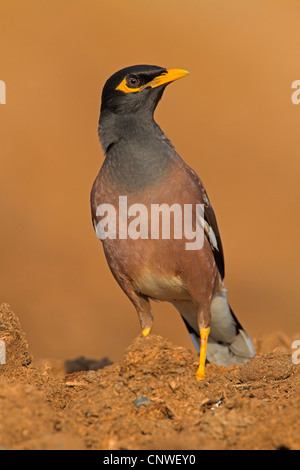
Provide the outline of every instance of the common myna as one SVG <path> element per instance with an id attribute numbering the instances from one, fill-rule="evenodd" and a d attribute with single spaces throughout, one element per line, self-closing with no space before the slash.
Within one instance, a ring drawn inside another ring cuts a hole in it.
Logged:
<path id="1" fill-rule="evenodd" d="M 171 302 L 180 313 L 200 354 L 199 366 L 195 376 L 199 381 L 205 377 L 205 359 L 219 365 L 244 364 L 254 356 L 253 344 L 229 306 L 223 281 L 224 275 L 224 262 L 222 245 L 214 212 L 200 178 L 179 156 L 168 138 L 154 120 L 153 113 L 167 85 L 189 73 L 185 70 L 146 65 L 138 65 L 125 68 L 117 72 L 108 79 L 103 89 L 98 132 L 105 156 L 105 160 L 93 185 L 91 193 L 92 218 L 97 235 L 101 239 L 108 264 L 116 280 L 136 308 L 142 329 L 142 334 L 146 336 L 151 330 L 153 319 L 149 300 Z M 175 213 L 179 206 L 182 214 L 187 214 L 182 208 L 196 208 L 191 220 L 192 234 L 197 234 L 198 226 L 202 228 L 203 235 L 201 245 L 188 246 L 192 237 L 185 231 L 181 237 L 183 221 L 176 227 Z M 170 229 L 171 217 L 165 233 L 155 226 L 166 213 L 174 218 L 174 231 Z M 153 208 L 161 210 L 161 218 L 154 223 L 151 219 Z M 162 208 L 169 208 L 164 214 Z"/>

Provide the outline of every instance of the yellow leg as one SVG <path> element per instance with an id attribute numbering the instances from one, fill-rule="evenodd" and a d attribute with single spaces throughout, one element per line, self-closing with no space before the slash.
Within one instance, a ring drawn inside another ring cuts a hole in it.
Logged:
<path id="1" fill-rule="evenodd" d="M 210 331 L 210 330 L 209 326 L 208 328 L 200 329 L 200 340 L 201 338 L 200 346 L 200 351 L 199 366 L 196 373 L 196 379 L 199 381 L 205 379 L 205 366 L 206 356 L 207 342 Z"/>
<path id="2" fill-rule="evenodd" d="M 144 328 L 142 331 L 142 335 L 145 336 L 146 336 L 150 333 L 151 329 L 152 328 Z"/>

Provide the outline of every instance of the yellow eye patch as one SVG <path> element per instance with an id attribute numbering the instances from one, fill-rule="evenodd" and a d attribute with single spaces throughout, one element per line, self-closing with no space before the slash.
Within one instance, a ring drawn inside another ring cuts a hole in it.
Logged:
<path id="1" fill-rule="evenodd" d="M 140 87 L 133 88 L 128 86 L 127 83 L 126 76 L 118 86 L 116 89 L 122 91 L 126 93 L 130 93 L 134 92 L 135 93 L 140 91 L 145 88 L 145 85 Z"/>
<path id="2" fill-rule="evenodd" d="M 185 70 L 179 69 L 167 69 L 167 71 L 156 77 L 151 81 L 139 87 L 133 88 L 128 86 L 126 80 L 126 76 L 118 86 L 116 90 L 122 91 L 126 93 L 135 93 L 139 92 L 148 87 L 154 88 L 163 84 L 169 83 L 173 81 L 183 77 L 189 74 L 189 72 Z"/>

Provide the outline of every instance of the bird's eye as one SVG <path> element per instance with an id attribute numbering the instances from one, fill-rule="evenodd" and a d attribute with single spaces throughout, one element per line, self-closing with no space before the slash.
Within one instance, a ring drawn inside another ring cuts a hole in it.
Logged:
<path id="1" fill-rule="evenodd" d="M 131 88 L 135 88 L 139 87 L 141 81 L 138 77 L 134 76 L 130 76 L 126 77 L 126 82 L 127 86 Z"/>

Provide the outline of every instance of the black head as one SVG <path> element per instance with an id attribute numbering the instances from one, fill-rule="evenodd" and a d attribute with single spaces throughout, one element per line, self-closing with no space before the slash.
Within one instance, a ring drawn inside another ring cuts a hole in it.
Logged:
<path id="1" fill-rule="evenodd" d="M 179 69 L 168 69 L 156 66 L 148 65 L 138 65 L 125 68 L 117 72 L 108 79 L 103 89 L 102 98 L 101 112 L 108 111 L 118 114 L 136 112 L 140 110 L 147 110 L 153 114 L 156 106 L 163 93 L 166 86 L 175 80 L 188 75 L 187 71 Z"/>

